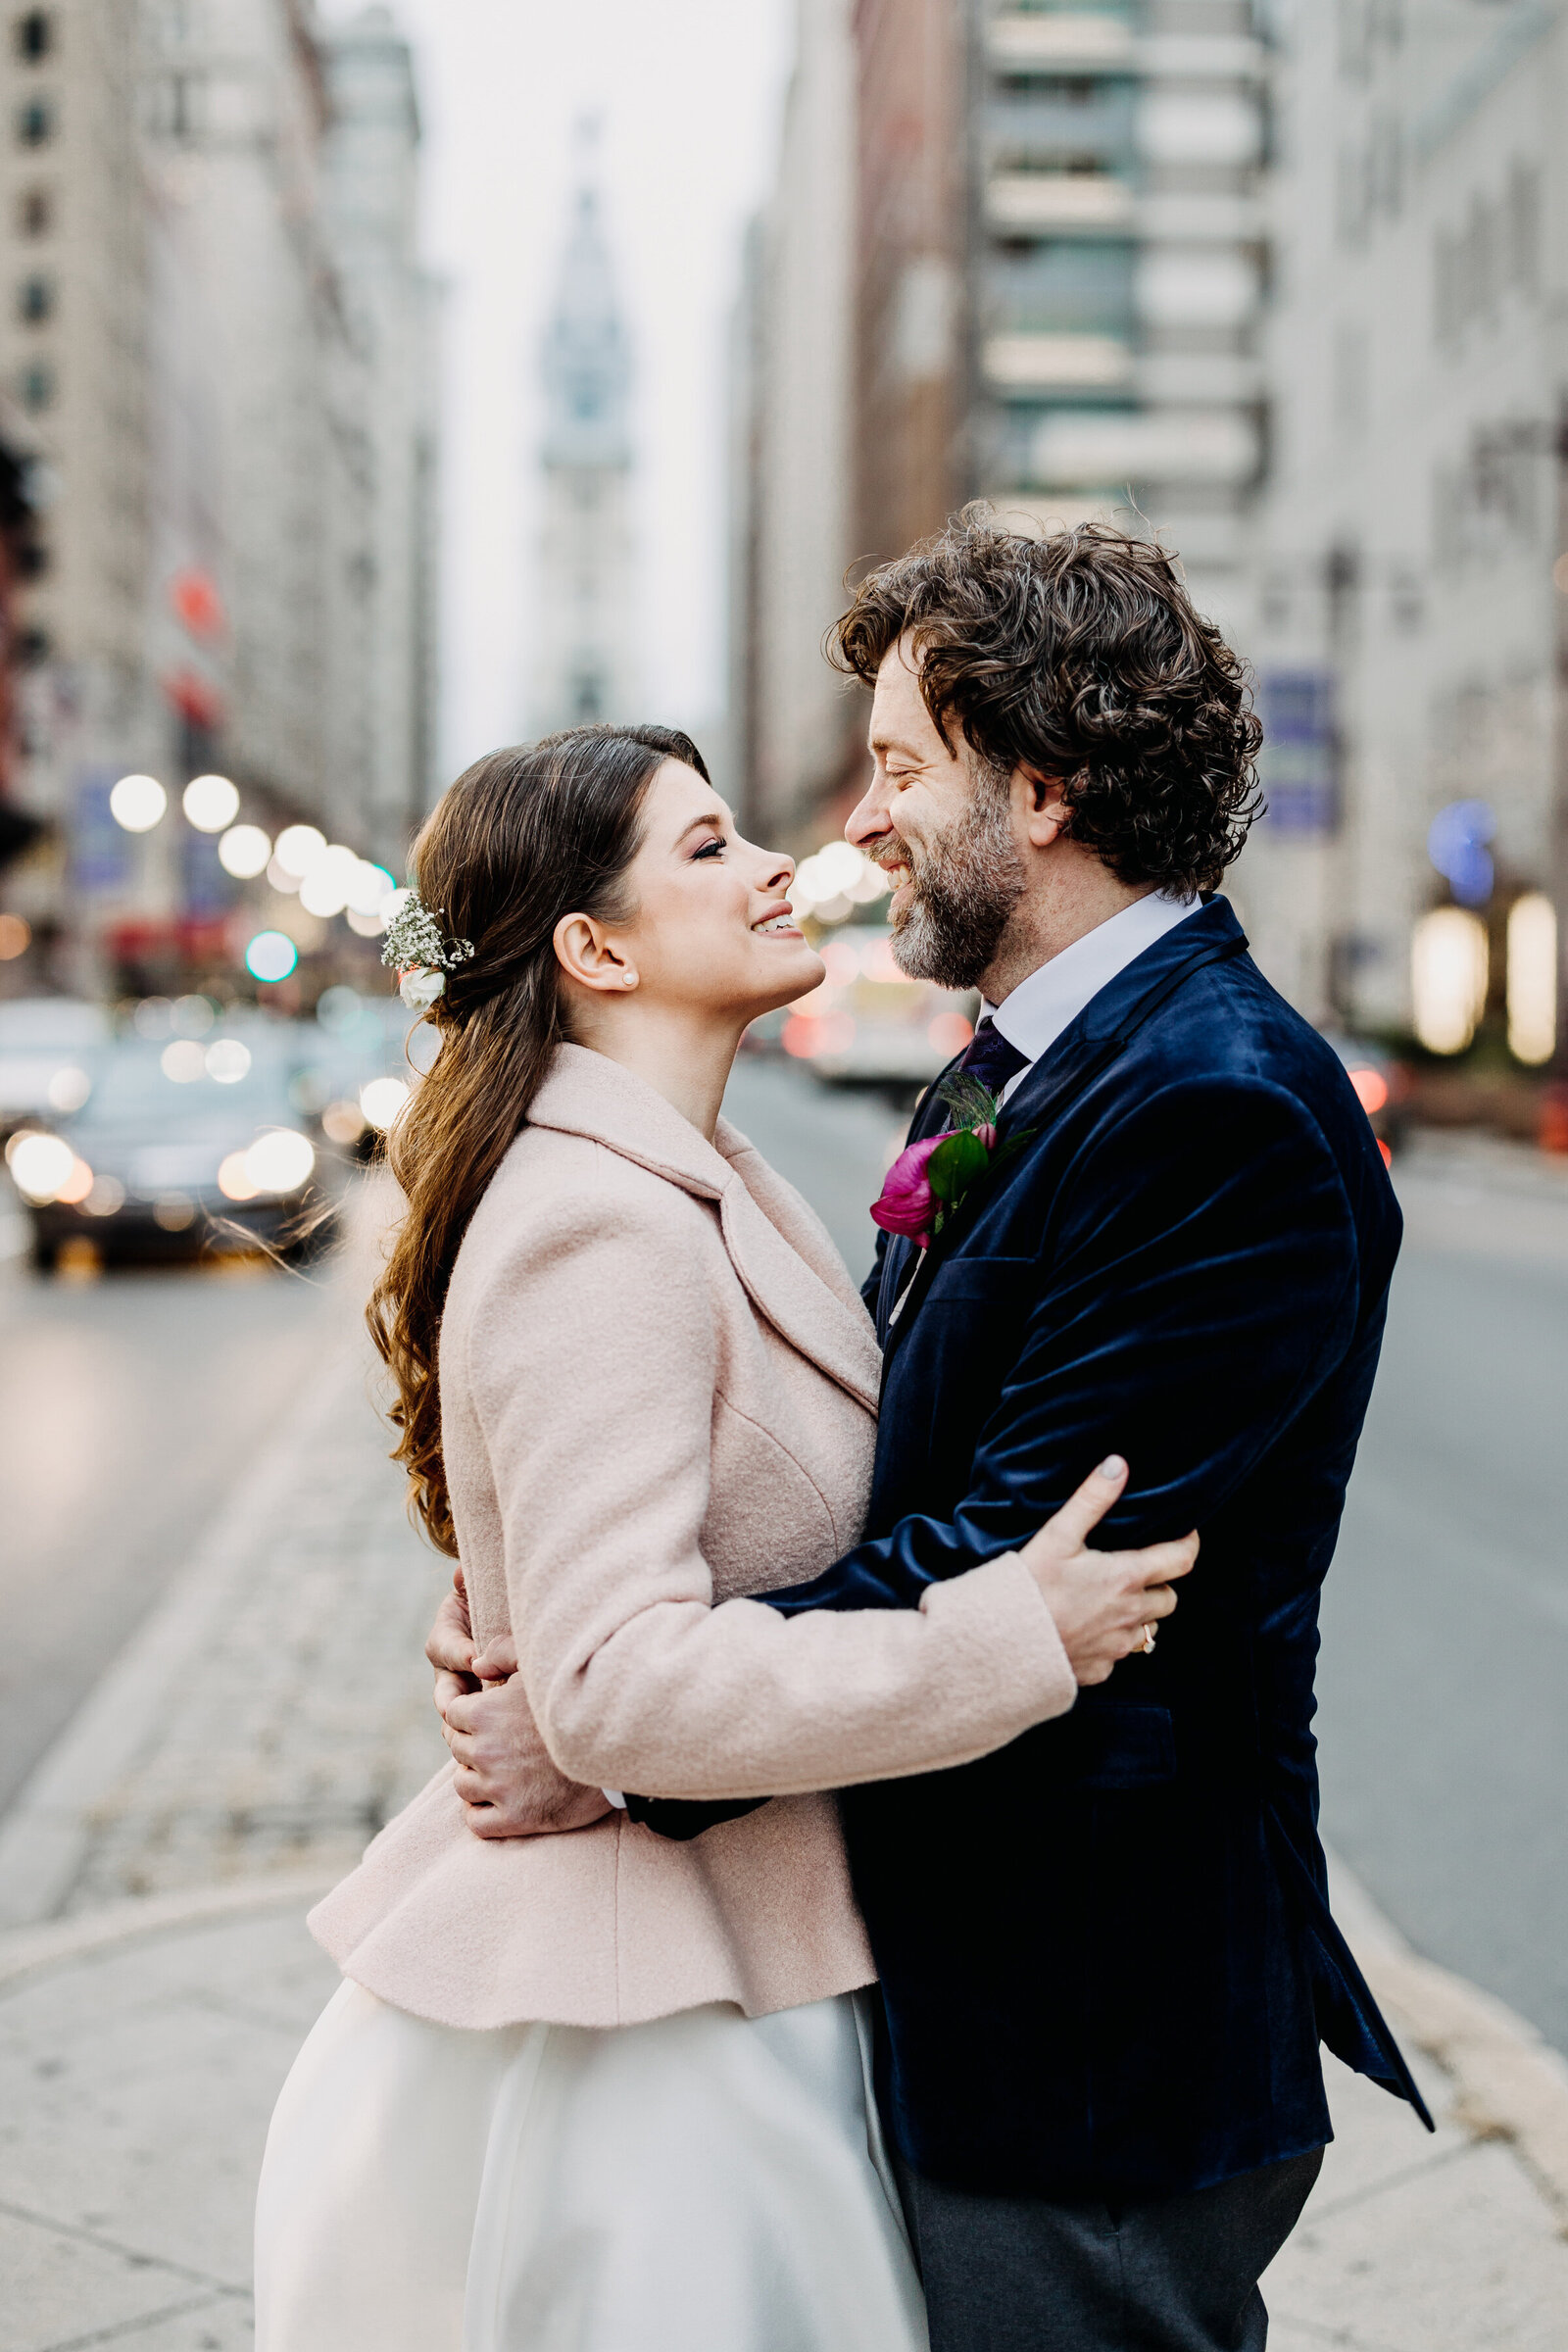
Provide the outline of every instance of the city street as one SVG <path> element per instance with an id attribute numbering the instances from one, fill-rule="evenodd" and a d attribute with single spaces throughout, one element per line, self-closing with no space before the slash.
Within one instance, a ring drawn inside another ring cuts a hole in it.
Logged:
<path id="1" fill-rule="evenodd" d="M 23 1218 L 13 1212 L 0 1225 L 0 1400 L 12 1468 L 0 1567 L 0 1807 L 115 1656 L 221 1502 L 308 1370 L 333 1313 L 319 1269 L 285 1273 L 249 1260 L 119 1271 L 90 1284 L 37 1278 L 26 1263 Z"/>
<path id="2" fill-rule="evenodd" d="M 1461 1141 L 1420 1144 L 1398 1171 L 1409 1225 L 1380 1386 L 1325 1610 L 1322 1702 L 1326 1834 L 1419 1950 L 1495 1992 L 1568 2050 L 1568 1573 L 1559 1531 L 1564 1477 L 1555 1415 L 1568 1387 L 1568 1178 L 1526 1152 Z M 86 1287 L 37 1281 L 14 1255 L 0 1285 L 7 1426 L 12 1436 L 11 1540 L 0 1593 L 0 1667 L 5 1698 L 4 1796 L 45 1751 L 255 1458 L 350 1308 L 343 1282 L 267 1272 L 115 1272 Z M 858 1273 L 870 1261 L 866 1210 L 903 1122 L 879 1097 L 823 1090 L 801 1067 L 746 1061 L 731 1084 L 730 1114 L 813 1200 Z"/>

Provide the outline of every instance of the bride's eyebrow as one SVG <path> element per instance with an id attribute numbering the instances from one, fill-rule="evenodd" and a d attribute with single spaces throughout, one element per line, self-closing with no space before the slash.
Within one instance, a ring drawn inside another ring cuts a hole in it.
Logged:
<path id="1" fill-rule="evenodd" d="M 694 832 L 705 827 L 710 829 L 715 836 L 722 838 L 724 833 L 724 821 L 713 812 L 707 812 L 691 821 L 678 836 L 674 846 L 677 851 L 683 846 Z"/>

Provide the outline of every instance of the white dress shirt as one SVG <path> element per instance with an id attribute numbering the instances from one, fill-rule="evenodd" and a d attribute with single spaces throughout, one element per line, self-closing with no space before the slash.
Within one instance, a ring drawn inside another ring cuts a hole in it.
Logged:
<path id="1" fill-rule="evenodd" d="M 1019 982 L 999 1006 L 983 1005 L 999 1033 L 1034 1063 L 1103 988 L 1158 939 L 1199 909 L 1201 903 L 1197 895 L 1176 899 L 1151 892 L 1069 945 Z M 1029 1073 L 1020 1068 L 1003 1090 L 1001 1100 L 1005 1102 Z"/>

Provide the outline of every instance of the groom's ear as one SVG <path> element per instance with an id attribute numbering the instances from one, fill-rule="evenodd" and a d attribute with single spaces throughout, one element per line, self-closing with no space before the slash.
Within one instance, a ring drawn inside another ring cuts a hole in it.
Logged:
<path id="1" fill-rule="evenodd" d="M 1032 846 L 1044 850 L 1070 831 L 1071 810 L 1065 798 L 1065 780 L 1059 775 L 1042 770 L 1027 762 L 1020 762 L 1013 774 L 1022 782 L 1027 800 L 1026 826 Z"/>

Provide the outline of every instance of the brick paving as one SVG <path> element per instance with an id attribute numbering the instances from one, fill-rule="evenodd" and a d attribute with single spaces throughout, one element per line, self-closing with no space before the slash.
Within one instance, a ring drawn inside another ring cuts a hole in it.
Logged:
<path id="1" fill-rule="evenodd" d="M 154 1737 L 122 1779 L 92 1809 L 90 1838 L 62 1909 L 80 1912 L 117 1899 L 316 1864 L 325 1876 L 352 1865 L 368 1841 L 446 1758 L 433 1714 L 421 1640 L 451 1572 L 414 1534 L 403 1507 L 401 1472 L 386 1459 L 385 1430 L 367 1396 L 368 1367 L 347 1355 L 334 1380 L 314 1391 L 310 1428 L 293 1427 L 277 1448 L 274 1501 L 224 1566 L 228 1599 L 193 1670 L 175 1678 Z"/>

